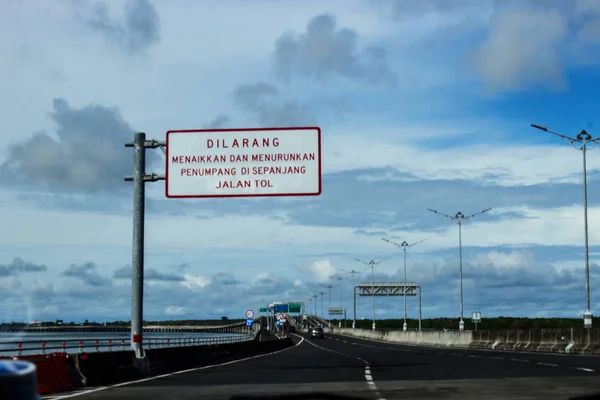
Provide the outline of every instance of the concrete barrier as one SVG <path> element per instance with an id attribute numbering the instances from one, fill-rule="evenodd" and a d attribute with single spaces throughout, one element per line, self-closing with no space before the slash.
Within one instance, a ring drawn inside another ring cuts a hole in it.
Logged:
<path id="1" fill-rule="evenodd" d="M 406 332 L 398 331 L 371 330 L 361 329 L 337 328 L 332 328 L 329 330 L 335 334 L 339 334 L 361 338 L 402 343 L 414 345 L 454 347 L 467 347 L 472 341 L 472 331 L 467 331 L 462 332 L 456 331 L 434 331 L 420 332 L 410 331 Z"/>
<path id="2" fill-rule="evenodd" d="M 506 330 L 492 331 L 439 331 L 435 332 L 429 331 L 420 332 L 410 331 L 406 332 L 378 330 L 335 328 L 331 328 L 331 333 L 367 339 L 394 342 L 403 344 L 436 347 L 456 347 L 503 351 L 519 351 L 595 355 L 600 355 L 600 329 L 585 329 L 581 328 L 559 329 Z"/>

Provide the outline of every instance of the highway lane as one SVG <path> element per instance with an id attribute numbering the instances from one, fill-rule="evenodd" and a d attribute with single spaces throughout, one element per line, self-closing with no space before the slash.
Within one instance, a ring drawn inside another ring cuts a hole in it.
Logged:
<path id="1" fill-rule="evenodd" d="M 324 348 L 363 358 L 369 363 L 372 379 L 383 399 L 403 399 L 417 397 L 421 399 L 456 398 L 517 399 L 519 398 L 538 399 L 548 398 L 565 399 L 571 396 L 600 392 L 600 357 L 588 356 L 471 350 L 413 347 L 396 344 L 329 335 L 329 338 L 318 344 Z"/>
<path id="2" fill-rule="evenodd" d="M 84 400 L 141 399 L 157 400 L 170 399 L 228 399 L 235 395 L 255 395 L 258 400 L 274 394 L 306 393 L 318 391 L 362 397 L 373 400 L 372 390 L 369 386 L 365 377 L 365 363 L 354 357 L 337 354 L 317 348 L 300 336 L 295 336 L 296 346 L 271 354 L 228 363 L 220 366 L 201 368 L 104 388 L 89 389 L 69 394 L 49 396 L 45 398 L 54 400 L 76 398 Z"/>
<path id="3" fill-rule="evenodd" d="M 414 347 L 356 339 L 342 336 L 331 336 L 325 339 L 308 339 L 295 336 L 298 345 L 273 354 L 256 357 L 210 368 L 202 368 L 121 385 L 76 393 L 81 399 L 100 400 L 127 398 L 138 399 L 228 399 L 235 395 L 254 395 L 256 399 L 275 394 L 305 393 L 316 391 L 350 395 L 372 400 L 415 399 L 566 399 L 574 395 L 600 391 L 600 357 L 539 354 Z M 73 398 L 73 394 L 54 398 Z"/>

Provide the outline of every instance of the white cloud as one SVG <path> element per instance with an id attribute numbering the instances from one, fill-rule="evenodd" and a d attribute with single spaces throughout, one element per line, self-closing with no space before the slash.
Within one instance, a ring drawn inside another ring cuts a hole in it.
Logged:
<path id="1" fill-rule="evenodd" d="M 198 288 L 202 288 L 209 284 L 210 280 L 202 276 L 194 276 L 190 274 L 184 274 L 185 281 L 181 283 L 184 286 L 191 289 Z"/>
<path id="2" fill-rule="evenodd" d="M 581 153 L 574 150 L 569 144 L 558 139 L 556 145 L 515 145 L 506 143 L 462 145 L 450 148 L 427 148 L 425 143 L 419 146 L 413 145 L 393 143 L 388 139 L 368 137 L 358 131 L 348 132 L 339 132 L 335 130 L 327 140 L 328 144 L 335 152 L 333 156 L 323 158 L 325 172 L 329 173 L 367 168 L 379 168 L 392 167 L 402 173 L 415 175 L 417 180 L 446 179 L 464 179 L 505 186 L 521 186 L 537 184 L 572 182 L 582 182 Z M 600 169 L 600 158 L 588 157 L 588 171 Z M 378 180 L 376 176 L 362 175 L 362 179 Z M 523 126 L 523 132 L 534 134 L 528 126 Z"/>
<path id="3" fill-rule="evenodd" d="M 320 282 L 324 282 L 329 280 L 331 276 L 335 273 L 335 268 L 331 264 L 329 260 L 320 260 L 313 263 L 310 268 L 316 278 Z"/>
<path id="4" fill-rule="evenodd" d="M 507 252 L 491 251 L 486 253 L 480 253 L 475 256 L 473 263 L 479 266 L 487 266 L 491 265 L 497 268 L 531 267 L 534 257 L 532 253 L 525 251 L 513 251 Z"/>
<path id="5" fill-rule="evenodd" d="M 174 306 L 169 306 L 165 308 L 165 314 L 171 316 L 177 316 L 182 315 L 186 313 L 186 311 L 184 307 Z"/>
<path id="6" fill-rule="evenodd" d="M 533 84 L 544 84 L 548 83 L 561 89 L 565 85 L 563 64 L 561 60 L 560 51 L 569 32 L 568 22 L 561 11 L 554 9 L 529 11 L 519 10 L 500 12 L 493 24 L 490 32 L 485 40 L 472 56 L 475 66 L 491 90 L 525 90 Z"/>

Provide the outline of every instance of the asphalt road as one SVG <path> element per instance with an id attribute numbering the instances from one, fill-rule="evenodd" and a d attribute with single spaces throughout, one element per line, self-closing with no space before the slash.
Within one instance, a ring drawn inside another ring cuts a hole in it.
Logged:
<path id="1" fill-rule="evenodd" d="M 297 346 L 273 354 L 232 362 L 224 365 L 193 370 L 106 388 L 100 388 L 52 398 L 71 398 L 78 397 L 82 400 L 135 399 L 229 399 L 234 396 L 251 395 L 258 399 L 268 399 L 270 395 L 321 392 L 334 393 L 372 400 L 412 399 L 567 399 L 572 396 L 600 392 L 600 357 L 588 356 L 539 354 L 449 349 L 417 348 L 337 336 L 311 340 L 296 335 Z"/>

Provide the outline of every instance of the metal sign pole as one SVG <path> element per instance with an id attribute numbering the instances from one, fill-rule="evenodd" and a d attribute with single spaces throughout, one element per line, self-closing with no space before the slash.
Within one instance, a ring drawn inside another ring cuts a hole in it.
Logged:
<path id="1" fill-rule="evenodd" d="M 145 208 L 145 182 L 153 182 L 166 179 L 165 177 L 154 174 L 146 174 L 145 169 L 145 154 L 146 148 L 156 148 L 160 147 L 164 149 L 165 143 L 154 140 L 146 141 L 146 134 L 142 132 L 137 132 L 134 138 L 134 142 L 126 143 L 125 147 L 134 147 L 134 172 L 133 176 L 126 176 L 124 181 L 133 181 L 133 233 L 132 256 L 132 299 L 131 322 L 131 347 L 137 358 L 141 359 L 145 357 L 143 346 L 143 288 L 144 266 L 144 230 Z"/>
<path id="2" fill-rule="evenodd" d="M 419 323 L 418 328 L 420 333 L 422 330 L 422 311 L 421 302 L 422 296 L 421 287 L 419 286 L 417 286 L 419 298 Z"/>
<path id="3" fill-rule="evenodd" d="M 352 328 L 355 329 L 356 327 L 356 292 L 357 286 L 354 286 L 353 291 L 353 317 Z"/>
<path id="4" fill-rule="evenodd" d="M 143 290 L 144 256 L 144 227 L 145 205 L 145 184 L 144 180 L 145 170 L 145 133 L 135 133 L 134 148 L 133 202 L 133 237 L 132 272 L 132 303 L 131 326 L 131 344 L 137 358 L 144 358 L 144 351 L 142 342 L 143 332 Z"/>

